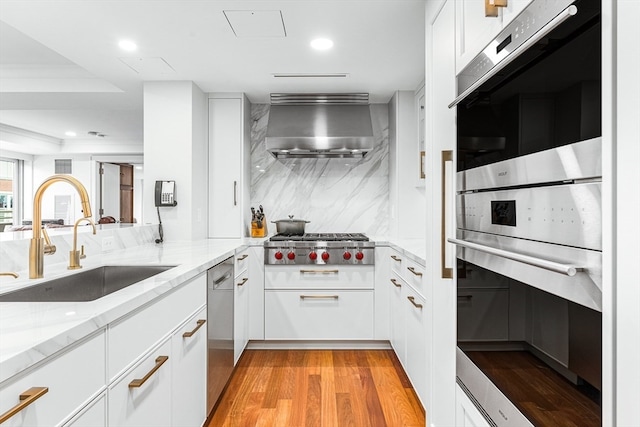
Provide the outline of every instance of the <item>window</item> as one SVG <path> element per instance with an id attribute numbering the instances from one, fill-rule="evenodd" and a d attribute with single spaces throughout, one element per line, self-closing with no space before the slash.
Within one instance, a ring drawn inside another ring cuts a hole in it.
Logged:
<path id="1" fill-rule="evenodd" d="M 13 159 L 0 158 L 0 231 L 4 231 L 5 228 L 20 222 L 21 215 L 20 211 L 22 206 L 21 199 L 20 171 L 22 170 L 22 161 Z"/>

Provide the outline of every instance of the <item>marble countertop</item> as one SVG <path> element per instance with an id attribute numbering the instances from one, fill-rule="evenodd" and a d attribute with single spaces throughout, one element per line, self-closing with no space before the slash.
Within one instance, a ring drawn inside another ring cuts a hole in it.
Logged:
<path id="1" fill-rule="evenodd" d="M 29 367 L 81 339 L 196 276 L 248 246 L 261 245 L 265 239 L 206 239 L 200 241 L 166 242 L 161 245 L 150 243 L 130 247 L 82 260 L 83 269 L 78 272 L 105 265 L 175 265 L 175 267 L 94 301 L 84 302 L 0 302 L 0 382 Z M 70 274 L 66 262 L 45 265 L 45 279 L 29 280 L 27 271 L 21 272 L 20 278 L 0 277 L 0 293 L 9 292 Z M 422 239 L 405 239 L 371 238 L 379 246 L 390 246 L 412 258 L 418 263 L 425 264 L 426 244 Z"/>
<path id="2" fill-rule="evenodd" d="M 426 267 L 426 243 L 425 239 L 392 238 L 375 237 L 370 239 L 376 242 L 376 246 L 389 246 L 421 265 Z"/>
<path id="3" fill-rule="evenodd" d="M 231 240 L 204 240 L 192 242 L 166 242 L 162 245 L 150 244 L 133 247 L 83 260 L 83 271 L 104 265 L 176 265 L 176 267 L 94 301 L 84 302 L 0 302 L 0 382 L 23 370 L 99 329 L 201 273 L 251 244 L 262 244 L 249 239 Z M 44 281 L 71 274 L 66 268 L 66 264 L 45 266 L 45 279 L 29 280 L 26 274 L 11 282 L 3 280 L 2 293 L 16 289 L 38 284 Z"/>

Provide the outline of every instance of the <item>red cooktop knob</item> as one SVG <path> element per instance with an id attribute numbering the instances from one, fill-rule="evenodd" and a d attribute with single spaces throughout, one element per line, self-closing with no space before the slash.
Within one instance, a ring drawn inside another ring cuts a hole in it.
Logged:
<path id="1" fill-rule="evenodd" d="M 343 254 L 343 258 L 346 260 L 347 260 L 351 259 L 351 255 L 352 256 L 350 252 L 349 251 L 345 251 Z"/>
<path id="2" fill-rule="evenodd" d="M 363 252 L 360 251 L 355 254 L 355 258 L 358 260 L 362 260 L 364 257 L 364 256 Z"/>
<path id="3" fill-rule="evenodd" d="M 294 260 L 295 258 L 295 253 L 292 251 L 287 254 L 287 258 L 290 260 Z"/>
<path id="4" fill-rule="evenodd" d="M 321 256 L 324 261 L 327 261 L 329 258 L 329 253 L 327 252 L 323 252 Z"/>
<path id="5" fill-rule="evenodd" d="M 283 255 L 282 252 L 278 251 L 274 254 L 274 255 L 277 260 L 279 260 L 283 259 Z"/>
<path id="6" fill-rule="evenodd" d="M 316 260 L 317 258 L 317 253 L 314 251 L 313 251 L 309 253 L 309 258 L 312 260 Z"/>

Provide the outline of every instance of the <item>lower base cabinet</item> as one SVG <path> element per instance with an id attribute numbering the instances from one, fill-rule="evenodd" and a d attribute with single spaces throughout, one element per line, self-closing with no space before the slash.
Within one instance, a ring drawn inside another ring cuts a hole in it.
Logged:
<path id="1" fill-rule="evenodd" d="M 116 427 L 158 427 L 171 425 L 172 392 L 171 379 L 171 366 L 173 362 L 171 356 L 171 340 L 167 339 L 145 358 L 126 373 L 109 388 L 109 403 L 108 414 L 109 426 Z"/>
<path id="2" fill-rule="evenodd" d="M 432 341 L 430 340 L 431 328 L 429 322 L 430 317 L 428 311 L 426 301 L 410 288 L 404 287 L 403 297 L 406 313 L 405 321 L 406 339 L 406 359 L 405 368 L 410 379 L 418 396 L 425 407 L 427 406 L 427 395 L 429 386 L 428 381 L 429 376 L 428 367 L 431 366 L 430 359 L 427 343 Z"/>
<path id="3" fill-rule="evenodd" d="M 374 305 L 373 290 L 337 290 L 318 291 L 284 290 L 273 291 L 267 290 L 265 294 L 265 338 L 280 340 L 370 340 L 374 338 L 373 317 L 373 309 Z"/>
<path id="4" fill-rule="evenodd" d="M 173 334 L 172 339 L 172 426 L 202 426 L 207 416 L 206 412 L 207 378 L 206 374 L 207 356 L 207 325 L 205 324 L 207 317 L 206 307 L 193 316 Z"/>
<path id="5" fill-rule="evenodd" d="M 107 424 L 106 419 L 106 413 L 107 399 L 106 394 L 102 394 L 102 395 L 92 401 L 92 402 L 70 421 L 63 426 L 65 427 L 106 427 Z"/>
<path id="6" fill-rule="evenodd" d="M 483 416 L 459 385 L 456 385 L 456 426 L 461 427 L 490 427 L 489 423 Z"/>

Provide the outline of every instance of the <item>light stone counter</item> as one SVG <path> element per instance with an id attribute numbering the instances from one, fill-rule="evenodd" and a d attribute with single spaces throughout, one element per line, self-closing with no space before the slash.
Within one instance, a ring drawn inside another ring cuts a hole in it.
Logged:
<path id="1" fill-rule="evenodd" d="M 83 270 L 104 265 L 175 265 L 176 267 L 94 301 L 82 302 L 0 302 L 0 383 L 8 378 L 81 339 L 196 276 L 247 246 L 263 244 L 261 239 L 252 239 L 230 240 L 205 240 L 190 242 L 166 242 L 160 245 L 150 243 L 120 249 L 116 251 L 88 257 L 82 261 Z M 44 279 L 30 280 L 26 271 L 17 279 L 2 277 L 1 293 L 41 283 L 47 280 L 71 274 L 64 262 L 45 266 Z"/>
<path id="2" fill-rule="evenodd" d="M 426 267 L 426 243 L 425 239 L 408 239 L 388 238 L 376 237 L 370 239 L 376 242 L 376 246 L 388 246 L 394 249 L 421 265 Z"/>

